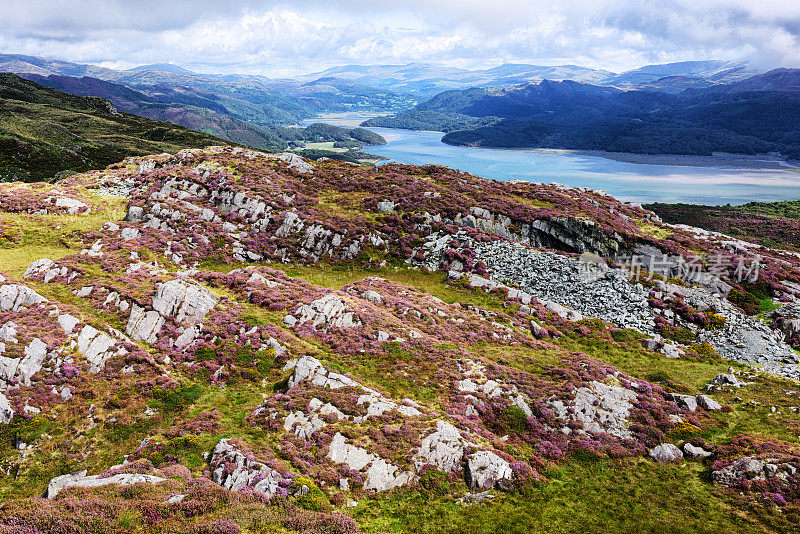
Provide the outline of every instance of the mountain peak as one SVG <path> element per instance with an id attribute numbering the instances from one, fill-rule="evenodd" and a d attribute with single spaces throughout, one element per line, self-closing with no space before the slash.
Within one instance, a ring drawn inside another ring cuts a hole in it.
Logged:
<path id="1" fill-rule="evenodd" d="M 135 71 L 144 71 L 148 70 L 172 73 L 177 74 L 193 75 L 197 73 L 171 63 L 158 63 L 156 64 L 151 64 L 143 65 L 130 69 L 126 69 L 130 72 Z"/>

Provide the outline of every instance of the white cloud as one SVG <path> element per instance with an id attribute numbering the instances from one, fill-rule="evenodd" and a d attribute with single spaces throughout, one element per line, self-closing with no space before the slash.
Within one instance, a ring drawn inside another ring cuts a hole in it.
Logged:
<path id="1" fill-rule="evenodd" d="M 800 2 L 765 0 L 756 4 L 748 0 L 571 0 L 564 2 L 536 0 L 395 0 L 342 0 L 298 2 L 181 0 L 170 2 L 151 0 L 91 0 L 68 2 L 53 0 L 6 0 L 3 13 L 8 19 L 0 30 L 0 45 L 4 51 L 120 66 L 167 61 L 210 72 L 255 72 L 283 74 L 316 70 L 340 63 L 376 63 L 435 62 L 458 66 L 491 65 L 504 61 L 577 64 L 619 71 L 647 63 L 712 58 L 731 59 L 746 56 L 762 67 L 800 66 Z"/>

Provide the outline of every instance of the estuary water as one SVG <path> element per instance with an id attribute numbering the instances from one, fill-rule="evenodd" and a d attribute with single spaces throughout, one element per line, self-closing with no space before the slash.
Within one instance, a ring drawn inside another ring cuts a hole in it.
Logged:
<path id="1" fill-rule="evenodd" d="M 800 200 L 800 173 L 789 170 L 767 169 L 763 170 L 629 163 L 596 156 L 516 150 L 498 150 L 450 146 L 441 142 L 442 133 L 381 128 L 369 128 L 387 139 L 388 145 L 367 147 L 363 151 L 385 157 L 390 161 L 412 164 L 439 164 L 497 180 L 526 180 L 543 183 L 558 182 L 573 187 L 581 186 L 605 191 L 622 200 L 642 203 L 659 202 L 679 202 L 710 205 L 741 204 L 754 201 Z M 342 122 L 329 121 L 335 124 L 346 125 Z"/>

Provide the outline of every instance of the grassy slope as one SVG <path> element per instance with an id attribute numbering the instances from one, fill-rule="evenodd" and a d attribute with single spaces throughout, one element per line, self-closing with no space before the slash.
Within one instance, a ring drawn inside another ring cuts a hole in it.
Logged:
<path id="1" fill-rule="evenodd" d="M 226 142 L 214 137 L 165 122 L 157 122 L 126 114 L 114 115 L 108 112 L 101 100 L 73 96 L 29 82 L 10 74 L 0 74 L 0 179 L 29 181 L 50 180 L 56 173 L 67 170 L 78 171 L 104 167 L 128 156 L 176 151 L 188 147 L 202 147 Z"/>

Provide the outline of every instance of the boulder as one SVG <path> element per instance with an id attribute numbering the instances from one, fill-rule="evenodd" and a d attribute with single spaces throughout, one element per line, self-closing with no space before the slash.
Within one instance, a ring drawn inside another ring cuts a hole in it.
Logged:
<path id="1" fill-rule="evenodd" d="M 690 443 L 686 443 L 683 447 L 683 451 L 687 458 L 705 458 L 710 457 L 713 453 L 704 449 L 701 447 L 695 446 Z"/>
<path id="2" fill-rule="evenodd" d="M 113 484 L 126 485 L 130 485 L 144 482 L 153 484 L 165 481 L 165 479 L 157 476 L 142 474 L 118 474 L 105 478 L 100 478 L 100 475 L 86 476 L 87 471 L 85 470 L 79 472 L 60 476 L 52 479 L 49 483 L 45 498 L 54 499 L 62 489 L 75 486 L 88 488 L 97 487 Z"/>
<path id="3" fill-rule="evenodd" d="M 19 311 L 21 308 L 33 306 L 38 304 L 48 302 L 47 299 L 28 287 L 15 284 L 7 284 L 0 287 L 0 311 Z"/>
<path id="4" fill-rule="evenodd" d="M 710 390 L 715 386 L 720 386 L 724 387 L 728 386 L 733 387 L 741 387 L 747 384 L 739 380 L 736 376 L 731 373 L 721 373 L 716 375 L 716 377 L 710 381 L 708 385 L 706 386 L 706 390 Z"/>
<path id="5" fill-rule="evenodd" d="M 456 427 L 444 421 L 437 421 L 436 430 L 422 439 L 419 449 L 414 458 L 417 471 L 426 465 L 431 465 L 444 472 L 449 473 L 455 472 L 460 469 L 465 447 L 465 443 Z"/>
<path id="6" fill-rule="evenodd" d="M 165 319 L 157 311 L 147 311 L 138 305 L 134 304 L 131 309 L 126 326 L 125 333 L 135 341 L 142 341 L 152 344 L 156 342 L 157 336 L 165 323 Z"/>
<path id="7" fill-rule="evenodd" d="M 12 420 L 14 415 L 14 411 L 11 406 L 8 400 L 4 394 L 0 393 L 0 423 L 8 423 Z"/>
<path id="8" fill-rule="evenodd" d="M 673 401 L 681 408 L 692 412 L 696 411 L 698 405 L 697 401 L 695 397 L 690 395 L 684 395 L 674 393 L 670 395 Z"/>
<path id="9" fill-rule="evenodd" d="M 695 397 L 699 406 L 706 410 L 722 410 L 722 405 L 705 395 L 700 394 Z"/>
<path id="10" fill-rule="evenodd" d="M 509 485 L 512 479 L 513 473 L 509 463 L 490 451 L 476 451 L 468 457 L 465 472 L 465 480 L 470 489 L 475 490 L 483 490 L 498 487 L 502 489 Z"/>
<path id="11" fill-rule="evenodd" d="M 649 456 L 659 463 L 667 463 L 683 459 L 683 454 L 679 448 L 673 444 L 668 443 L 664 444 L 660 444 L 649 451 Z"/>
<path id="12" fill-rule="evenodd" d="M 202 321 L 210 310 L 216 305 L 217 299 L 211 292 L 195 282 L 182 279 L 175 279 L 160 285 L 153 299 L 152 308 L 164 317 L 173 317 L 176 322 L 184 324 L 195 324 Z"/>

